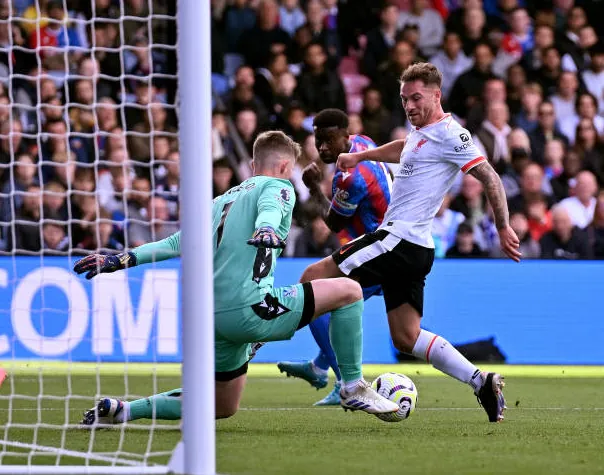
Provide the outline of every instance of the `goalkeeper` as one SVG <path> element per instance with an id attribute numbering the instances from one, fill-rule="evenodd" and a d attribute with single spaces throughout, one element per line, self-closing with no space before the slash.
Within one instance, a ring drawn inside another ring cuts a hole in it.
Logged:
<path id="1" fill-rule="evenodd" d="M 348 278 L 324 279 L 282 288 L 273 288 L 275 266 L 290 229 L 295 198 L 293 187 L 289 180 L 300 151 L 300 147 L 282 132 L 272 131 L 260 134 L 253 145 L 253 160 L 254 176 L 214 200 L 212 218 L 214 257 L 215 341 L 215 397 L 217 418 L 231 417 L 238 410 L 245 382 L 252 342 L 287 340 L 314 318 L 331 311 L 330 337 L 344 383 L 341 392 L 341 404 L 345 409 L 360 410 L 370 413 L 396 412 L 399 408 L 397 404 L 377 394 L 362 377 L 362 292 L 359 284 Z M 142 418 L 177 419 L 181 416 L 180 388 L 137 401 L 125 402 L 112 398 L 102 398 L 96 406 L 84 414 L 83 424 L 116 423 Z M 113 256 L 91 255 L 75 263 L 74 272 L 86 274 L 86 278 L 180 255 L 180 232 L 163 240 L 143 245 L 131 251 Z"/>

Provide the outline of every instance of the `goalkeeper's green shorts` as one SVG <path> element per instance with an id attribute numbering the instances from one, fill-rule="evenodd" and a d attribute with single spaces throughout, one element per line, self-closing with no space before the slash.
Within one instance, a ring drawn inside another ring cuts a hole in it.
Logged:
<path id="1" fill-rule="evenodd" d="M 315 306 L 313 289 L 311 283 L 305 283 L 279 288 L 275 288 L 265 295 L 263 300 L 247 308 L 215 313 L 215 369 L 217 379 L 227 380 L 233 378 L 219 378 L 219 373 L 231 373 L 243 367 L 249 359 L 251 350 L 251 343 L 286 340 L 291 339 L 296 331 L 309 323 L 314 315 Z"/>

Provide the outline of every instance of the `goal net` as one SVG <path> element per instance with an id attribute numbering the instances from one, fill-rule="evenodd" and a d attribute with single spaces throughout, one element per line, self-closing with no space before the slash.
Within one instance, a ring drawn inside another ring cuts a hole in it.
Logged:
<path id="1" fill-rule="evenodd" d="M 82 414 L 104 396 L 132 400 L 180 387 L 180 342 L 178 261 L 169 261 L 98 277 L 90 281 L 73 273 L 73 263 L 90 252 L 112 253 L 166 237 L 179 229 L 179 162 L 176 99 L 176 1 L 147 0 L 0 0 L 0 304 L 0 473 L 27 473 L 23 467 L 62 465 L 51 473 L 75 473 L 84 466 L 89 474 L 109 466 L 109 473 L 162 473 L 181 434 L 178 421 L 135 420 L 122 425 L 81 427 Z"/>

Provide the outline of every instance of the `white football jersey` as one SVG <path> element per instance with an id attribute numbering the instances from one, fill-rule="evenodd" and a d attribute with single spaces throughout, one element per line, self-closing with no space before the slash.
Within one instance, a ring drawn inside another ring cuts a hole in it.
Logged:
<path id="1" fill-rule="evenodd" d="M 460 169 L 465 173 L 486 159 L 473 142 L 471 134 L 448 114 L 439 121 L 421 128 L 413 128 L 407 137 L 405 145 L 401 153 L 400 166 L 395 175 L 390 203 L 380 229 L 388 230 L 391 234 L 423 247 L 435 248 L 431 233 L 432 223 L 435 216 Z"/>

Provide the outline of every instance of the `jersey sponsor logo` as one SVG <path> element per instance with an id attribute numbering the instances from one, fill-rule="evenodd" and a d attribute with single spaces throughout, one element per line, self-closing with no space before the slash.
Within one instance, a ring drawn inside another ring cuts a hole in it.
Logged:
<path id="1" fill-rule="evenodd" d="M 266 294 L 263 300 L 258 303 L 251 306 L 252 310 L 261 318 L 265 320 L 272 320 L 290 311 L 290 309 L 286 307 L 275 297 L 269 294 Z"/>
<path id="2" fill-rule="evenodd" d="M 471 139 L 470 138 L 467 133 L 462 133 L 461 135 L 460 133 L 460 138 L 462 141 L 463 142 L 467 142 Z"/>
<path id="3" fill-rule="evenodd" d="M 420 139 L 412 151 L 414 152 L 412 153 L 418 153 L 422 146 L 428 142 L 428 140 L 426 139 Z"/>
<path id="4" fill-rule="evenodd" d="M 466 142 L 459 146 L 455 146 L 454 148 L 455 152 L 459 153 L 464 151 L 473 146 L 474 144 L 472 140 L 470 140 Z"/>
<path id="5" fill-rule="evenodd" d="M 344 200 L 341 200 L 336 197 L 337 198 L 334 198 L 333 202 L 336 206 L 342 210 L 354 210 L 358 207 L 356 206 L 358 205 L 350 203 Z"/>

